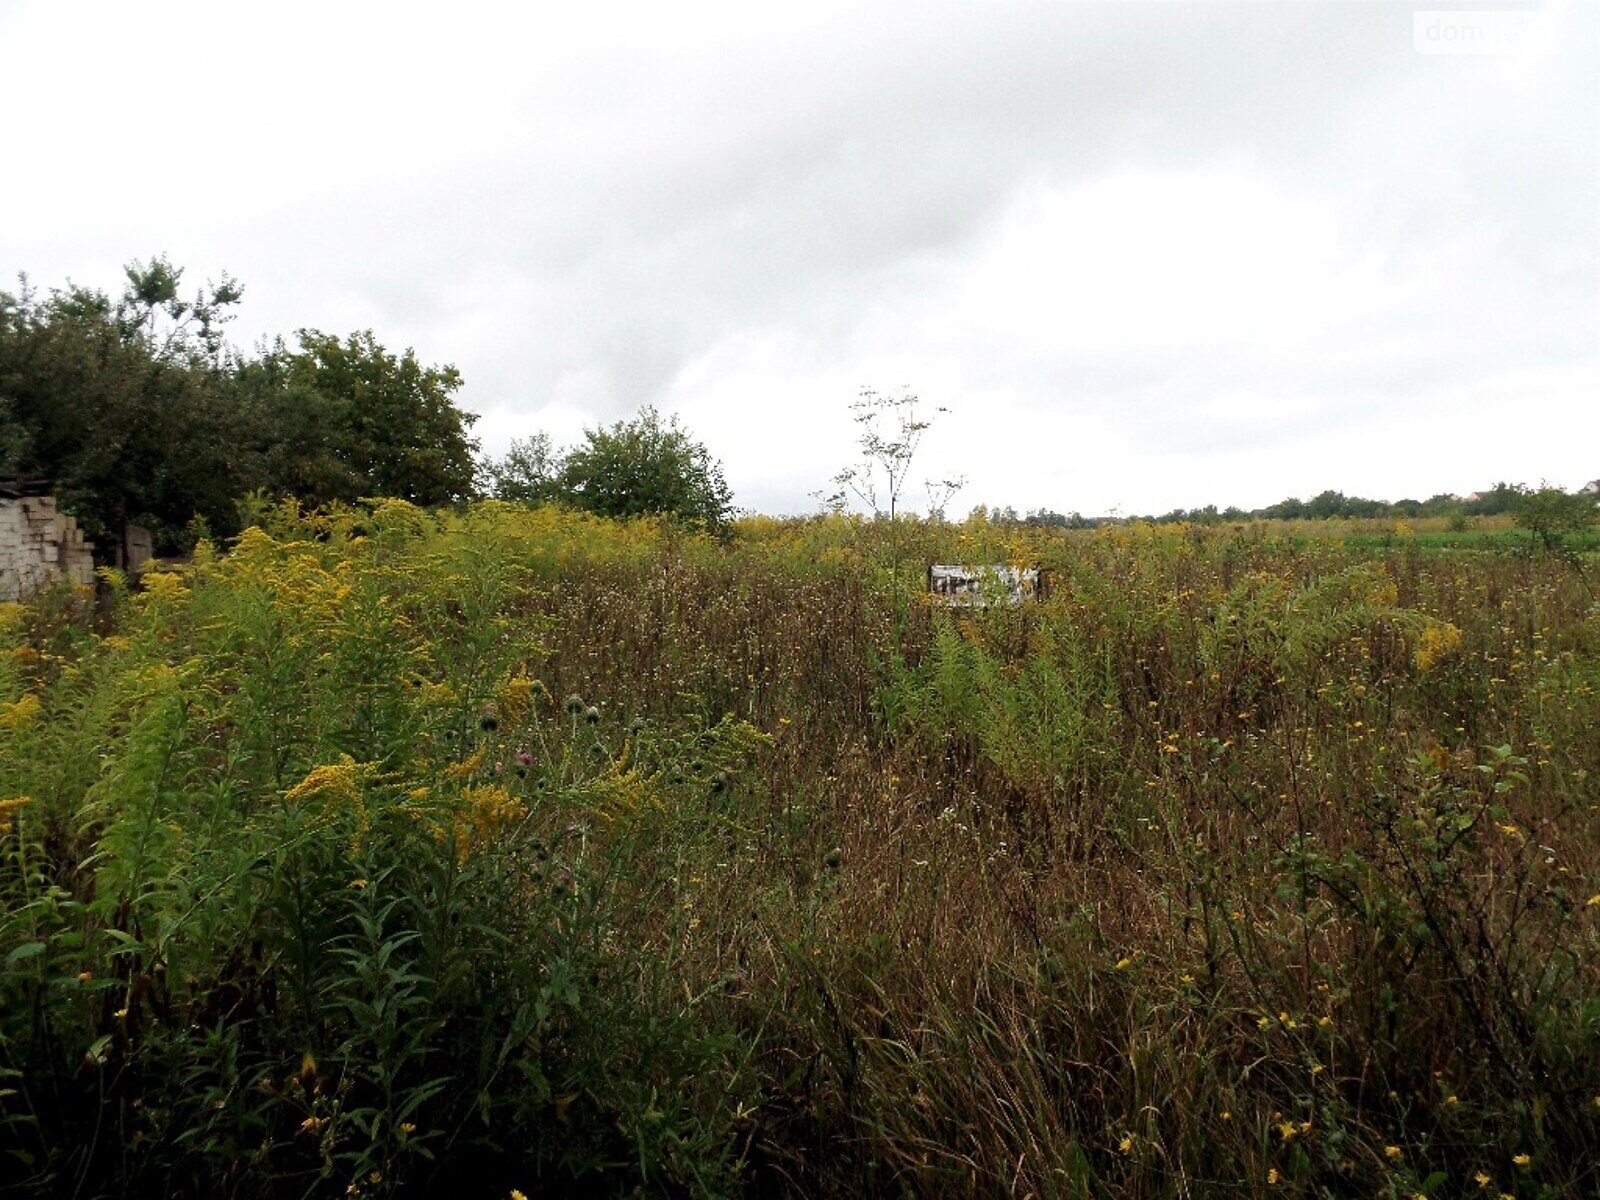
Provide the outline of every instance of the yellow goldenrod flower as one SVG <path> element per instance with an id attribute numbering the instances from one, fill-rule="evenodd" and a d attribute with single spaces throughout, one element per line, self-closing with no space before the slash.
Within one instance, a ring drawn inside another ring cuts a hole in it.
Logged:
<path id="1" fill-rule="evenodd" d="M 483 767 L 487 752 L 487 747 L 480 747 L 473 754 L 463 761 L 446 767 L 442 773 L 445 778 L 458 781 L 468 779 Z"/>
<path id="2" fill-rule="evenodd" d="M 33 726 L 43 709 L 42 703 L 36 694 L 29 692 L 19 697 L 16 701 L 0 705 L 0 726 L 16 733 Z"/>
<path id="3" fill-rule="evenodd" d="M 292 807 L 313 799 L 321 799 L 328 809 L 346 808 L 353 811 L 364 828 L 366 816 L 361 787 L 375 772 L 375 765 L 370 763 L 358 763 L 345 753 L 337 763 L 317 765 L 297 784 L 285 793 L 284 800 Z"/>
<path id="4" fill-rule="evenodd" d="M 1123 1137 L 1119 1143 L 1119 1151 L 1125 1154 L 1131 1153 L 1134 1141 L 1132 1134 L 1128 1134 Z"/>
<path id="5" fill-rule="evenodd" d="M 5 800 L 0 800 L 0 835 L 11 831 L 13 821 L 13 815 L 20 809 L 32 803 L 31 797 L 21 795 Z"/>
<path id="6" fill-rule="evenodd" d="M 1462 637 L 1460 630 L 1448 622 L 1432 622 L 1423 631 L 1419 643 L 1414 652 L 1413 660 L 1419 671 L 1428 671 L 1443 657 L 1459 647 Z"/>
<path id="7" fill-rule="evenodd" d="M 1474 1174 L 1474 1181 L 1478 1184 L 1480 1188 L 1486 1188 L 1492 1183 L 1492 1177 L 1482 1171 L 1480 1171 Z"/>
<path id="8" fill-rule="evenodd" d="M 1399 1160 L 1403 1155 L 1402 1149 L 1396 1145 L 1385 1145 L 1384 1150 L 1385 1156 L 1392 1161 Z"/>
<path id="9" fill-rule="evenodd" d="M 1526 1168 L 1531 1164 L 1531 1156 L 1526 1153 L 1515 1155 L 1512 1161 L 1517 1167 Z"/>
<path id="10" fill-rule="evenodd" d="M 1267 1183 L 1276 1185 L 1280 1180 L 1281 1176 L 1276 1168 L 1271 1168 L 1267 1174 Z"/>

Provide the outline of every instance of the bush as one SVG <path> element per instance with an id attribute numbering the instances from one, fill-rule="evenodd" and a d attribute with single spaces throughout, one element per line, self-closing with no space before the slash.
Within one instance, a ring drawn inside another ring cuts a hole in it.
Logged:
<path id="1" fill-rule="evenodd" d="M 731 512 L 731 495 L 719 464 L 677 424 L 676 417 L 664 424 L 655 409 L 647 406 L 636 419 L 586 431 L 584 443 L 567 454 L 559 474 L 562 496 L 577 507 L 604 516 L 672 515 L 695 527 L 720 531 Z"/>

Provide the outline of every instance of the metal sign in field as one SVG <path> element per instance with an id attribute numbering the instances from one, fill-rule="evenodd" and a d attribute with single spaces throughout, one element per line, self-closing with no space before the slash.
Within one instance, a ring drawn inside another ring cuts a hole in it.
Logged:
<path id="1" fill-rule="evenodd" d="M 1038 568 L 995 564 L 973 565 L 956 565 L 934 564 L 928 569 L 928 590 L 936 602 L 955 607 L 984 607 L 994 602 L 1013 606 L 1041 599 L 1046 590 L 1044 577 Z"/>

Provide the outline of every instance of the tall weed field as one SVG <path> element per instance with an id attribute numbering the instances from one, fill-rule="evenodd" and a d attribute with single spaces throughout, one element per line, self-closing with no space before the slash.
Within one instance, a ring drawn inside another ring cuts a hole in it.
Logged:
<path id="1" fill-rule="evenodd" d="M 1499 549 L 1430 548 L 1411 535 L 1291 537 L 1270 526 L 1127 526 L 1071 534 L 940 523 L 747 519 L 722 543 L 671 526 L 496 504 L 435 514 L 395 502 L 306 514 L 286 505 L 226 548 L 202 544 L 192 563 L 0 611 L 0 1194 L 80 1196 L 530 1196 L 1565 1197 L 1600 1194 L 1600 614 L 1581 562 Z M 1043 603 L 947 611 L 921 595 L 921 563 L 1040 563 L 1052 582 Z"/>

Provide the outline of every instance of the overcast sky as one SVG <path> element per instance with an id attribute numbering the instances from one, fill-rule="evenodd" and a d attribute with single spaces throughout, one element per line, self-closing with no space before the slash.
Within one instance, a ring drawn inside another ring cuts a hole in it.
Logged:
<path id="1" fill-rule="evenodd" d="M 1328 488 L 1389 499 L 1519 481 L 1577 486 L 1600 475 L 1600 5 L 1550 5 L 1520 41 L 1496 24 L 1488 54 L 1432 54 L 1415 4 L 876 3 L 572 5 L 0 2 L 0 72 L 7 109 L 0 138 L 0 274 L 118 288 L 123 262 L 165 252 L 193 284 L 229 271 L 246 285 L 237 341 L 312 327 L 340 333 L 369 327 L 386 346 L 457 366 L 486 451 L 542 429 L 563 444 L 648 402 L 680 418 L 722 461 L 741 507 L 795 513 L 854 455 L 849 405 L 863 386 L 912 389 L 944 414 L 926 438 L 909 504 L 924 507 L 920 479 L 964 472 L 970 482 L 953 503 L 1136 514 L 1204 504 L 1255 506 Z"/>

